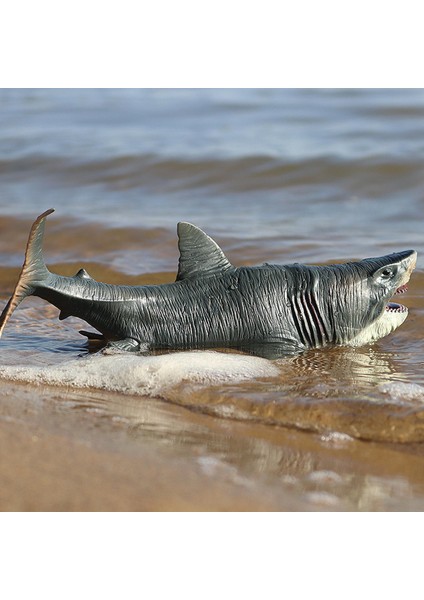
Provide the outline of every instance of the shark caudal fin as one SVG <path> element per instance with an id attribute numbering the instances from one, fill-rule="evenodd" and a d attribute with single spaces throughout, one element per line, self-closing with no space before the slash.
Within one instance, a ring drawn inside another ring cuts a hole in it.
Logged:
<path id="1" fill-rule="evenodd" d="M 0 317 L 0 338 L 11 315 L 24 298 L 32 294 L 38 286 L 44 282 L 50 274 L 45 264 L 42 252 L 42 246 L 46 217 L 52 213 L 55 209 L 49 209 L 37 218 L 32 226 L 27 243 L 24 263 L 19 278 L 12 296 L 3 311 Z"/>

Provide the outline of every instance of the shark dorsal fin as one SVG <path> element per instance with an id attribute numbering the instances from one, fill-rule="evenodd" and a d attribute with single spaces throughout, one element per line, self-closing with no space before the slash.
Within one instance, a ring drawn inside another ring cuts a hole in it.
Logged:
<path id="1" fill-rule="evenodd" d="M 183 222 L 179 222 L 177 228 L 179 242 L 178 242 L 180 253 L 177 281 L 187 279 L 194 279 L 198 277 L 206 277 L 222 273 L 233 267 L 215 241 L 213 240 L 199 228 L 189 223 Z"/>

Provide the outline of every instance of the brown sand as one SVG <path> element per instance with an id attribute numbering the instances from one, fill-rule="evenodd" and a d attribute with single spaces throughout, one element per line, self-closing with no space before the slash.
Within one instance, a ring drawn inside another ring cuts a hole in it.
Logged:
<path id="1" fill-rule="evenodd" d="M 422 510 L 424 506 L 424 478 L 420 446 L 395 446 L 351 440 L 342 436 L 321 436 L 268 426 L 225 420 L 199 414 L 160 401 L 96 392 L 83 394 L 48 388 L 3 384 L 0 394 L 0 509 L 4 511 L 148 511 L 393 510 Z"/>
<path id="2" fill-rule="evenodd" d="M 3 412 L 0 422 L 0 509 L 4 511 L 121 511 L 254 510 L 275 510 L 281 507 L 282 499 L 258 489 L 249 489 L 242 480 L 239 484 L 229 476 L 224 465 L 214 477 L 199 465 L 196 454 L 191 457 L 173 456 L 169 449 L 159 449 L 154 440 L 132 433 L 127 423 L 114 422 L 89 412 L 70 411 L 65 414 L 49 410 L 47 404 L 57 402 L 58 395 L 44 391 L 40 396 L 36 389 L 28 390 L 16 386 L 6 394 L 4 388 L 1 396 Z M 288 497 L 285 506 L 294 508 L 295 504 Z"/>

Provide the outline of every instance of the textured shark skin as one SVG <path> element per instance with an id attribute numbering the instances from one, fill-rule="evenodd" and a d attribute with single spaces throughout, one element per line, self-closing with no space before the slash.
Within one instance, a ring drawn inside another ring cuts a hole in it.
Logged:
<path id="1" fill-rule="evenodd" d="M 408 310 L 401 305 L 388 302 L 394 294 L 404 290 L 416 263 L 416 251 L 410 250 L 350 263 L 321 266 L 265 264 L 257 267 L 234 267 L 227 259 L 217 244 L 200 229 L 187 223 L 178 223 L 180 259 L 176 281 L 167 285 L 119 286 L 94 281 L 83 268 L 73 277 L 64 277 L 50 272 L 45 265 L 42 253 L 42 243 L 46 218 L 53 208 L 39 216 L 31 228 L 23 268 L 13 295 L 0 317 L 0 336 L 14 310 L 25 297 L 31 295 L 39 296 L 60 309 L 60 319 L 73 315 L 86 321 L 102 335 L 82 331 L 88 338 L 101 338 L 111 346 L 125 350 L 235 348 L 271 358 L 301 352 L 308 349 L 340 345 L 360 345 L 372 342 L 391 332 L 405 320 Z"/>

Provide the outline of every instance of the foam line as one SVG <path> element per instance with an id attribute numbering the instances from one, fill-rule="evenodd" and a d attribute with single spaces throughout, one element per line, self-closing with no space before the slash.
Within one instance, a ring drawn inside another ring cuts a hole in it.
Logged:
<path id="1" fill-rule="evenodd" d="M 379 385 L 379 390 L 385 394 L 389 395 L 392 400 L 404 402 L 414 400 L 424 402 L 424 386 L 415 383 L 393 382 Z"/>
<path id="2" fill-rule="evenodd" d="M 228 382 L 234 383 L 256 378 L 277 376 L 280 370 L 273 363 L 265 359 L 257 357 L 208 351 L 192 351 L 175 353 L 157 356 L 145 356 L 125 354 L 104 355 L 98 354 L 68 361 L 59 365 L 38 367 L 0 366 L 0 377 L 7 380 L 46 385 L 69 386 L 77 388 L 97 388 L 134 395 L 143 395 L 163 397 L 169 389 L 184 381 L 210 385 Z"/>

